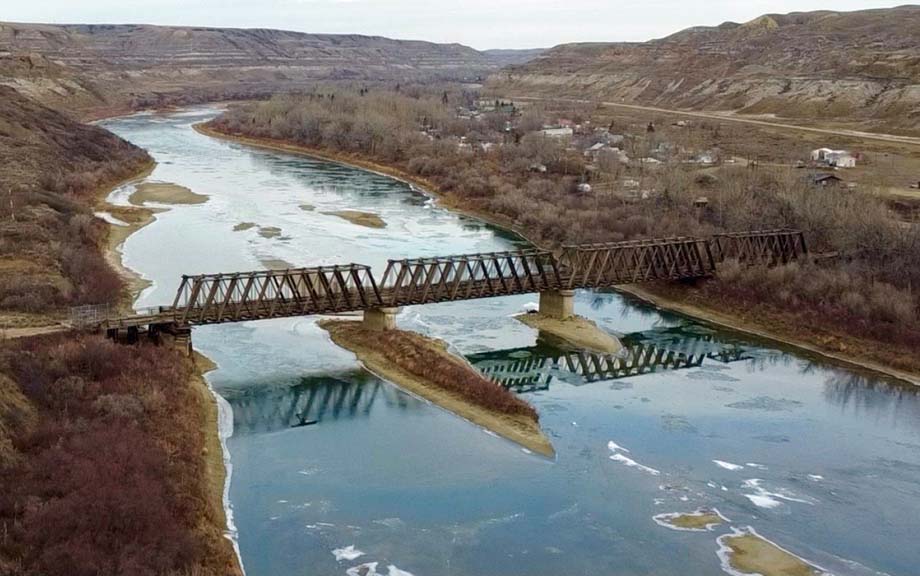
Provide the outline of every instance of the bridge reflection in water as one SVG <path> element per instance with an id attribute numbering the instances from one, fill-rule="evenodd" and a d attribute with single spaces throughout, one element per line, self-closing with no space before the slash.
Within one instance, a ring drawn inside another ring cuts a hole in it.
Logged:
<path id="1" fill-rule="evenodd" d="M 233 409 L 234 435 L 272 432 L 286 429 L 313 425 L 328 421 L 369 417 L 376 403 L 381 402 L 390 408 L 413 410 L 422 406 L 423 402 L 385 383 L 372 375 L 360 370 L 334 376 L 305 376 L 294 386 L 273 386 L 253 385 L 243 389 L 224 389 L 221 393 Z"/>
<path id="2" fill-rule="evenodd" d="M 649 373 L 698 367 L 707 359 L 727 363 L 751 359 L 747 349 L 733 342 L 717 338 L 714 334 L 706 331 L 689 331 L 684 327 L 672 327 L 629 334 L 621 338 L 623 348 L 618 354 L 606 354 L 577 350 L 565 350 L 539 342 L 536 346 L 474 354 L 467 357 L 483 374 L 505 387 L 521 393 L 547 389 L 555 379 L 569 384 L 578 385 L 599 381 L 620 379 Z"/>

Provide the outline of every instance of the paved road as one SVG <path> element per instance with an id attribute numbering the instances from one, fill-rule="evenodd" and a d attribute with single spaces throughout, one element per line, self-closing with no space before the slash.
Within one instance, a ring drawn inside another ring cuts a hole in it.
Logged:
<path id="1" fill-rule="evenodd" d="M 607 101 L 602 101 L 583 99 L 531 97 L 513 96 L 515 100 L 532 101 L 544 101 L 565 102 L 585 104 L 597 104 L 610 107 L 668 114 L 672 114 L 723 121 L 729 121 L 775 128 L 794 130 L 854 138 L 915 146 L 920 147 L 920 137 L 915 137 L 866 132 L 854 130 L 809 127 L 757 119 L 725 113 L 677 110 Z"/>

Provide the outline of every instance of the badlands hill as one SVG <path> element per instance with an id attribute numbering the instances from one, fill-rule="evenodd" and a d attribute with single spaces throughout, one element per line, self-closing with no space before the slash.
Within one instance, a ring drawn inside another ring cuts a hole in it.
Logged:
<path id="1" fill-rule="evenodd" d="M 826 11 L 765 15 L 744 24 L 728 22 L 715 27 L 696 27 L 645 43 L 601 43 L 560 45 L 523 64 L 508 67 L 490 78 L 489 87 L 508 95 L 559 95 L 686 109 L 727 110 L 750 114 L 776 114 L 784 117 L 832 120 L 861 120 L 873 128 L 897 131 L 920 131 L 920 6 L 904 6 L 896 8 L 845 12 Z"/>
<path id="2" fill-rule="evenodd" d="M 79 111 L 112 109 L 265 95 L 281 90 L 303 88 L 314 82 L 330 80 L 399 81 L 442 79 L 458 80 L 479 78 L 510 62 L 520 62 L 523 56 L 503 51 L 495 53 L 480 52 L 466 46 L 353 35 L 320 35 L 281 31 L 135 25 L 57 25 L 0 23 L 0 83 L 10 85 L 27 95 L 51 105 Z"/>

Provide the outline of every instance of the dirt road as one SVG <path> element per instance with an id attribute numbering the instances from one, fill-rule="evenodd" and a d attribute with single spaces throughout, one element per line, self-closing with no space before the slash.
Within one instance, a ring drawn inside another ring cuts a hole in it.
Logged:
<path id="1" fill-rule="evenodd" d="M 892 143 L 903 144 L 920 147 L 920 137 L 901 136 L 897 135 L 865 132 L 854 130 L 809 127 L 741 116 L 729 113 L 676 110 L 616 102 L 581 99 L 513 96 L 515 100 L 532 101 L 565 102 L 583 104 L 595 104 L 609 107 L 692 117 L 749 124 L 767 127 L 801 131 Z"/>

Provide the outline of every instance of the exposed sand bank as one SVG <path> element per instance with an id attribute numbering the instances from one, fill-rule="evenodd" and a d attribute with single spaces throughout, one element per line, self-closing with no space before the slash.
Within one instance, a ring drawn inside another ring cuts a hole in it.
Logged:
<path id="1" fill-rule="evenodd" d="M 323 214 L 332 215 L 339 217 L 357 225 L 372 228 L 386 228 L 386 223 L 377 214 L 353 210 L 340 210 L 338 211 L 323 212 Z"/>
<path id="2" fill-rule="evenodd" d="M 412 332 L 398 330 L 386 331 L 387 341 L 379 336 L 384 333 L 367 330 L 360 322 L 345 320 L 322 320 L 318 325 L 329 332 L 334 343 L 354 353 L 370 371 L 383 377 L 409 392 L 424 398 L 441 407 L 502 437 L 512 441 L 536 453 L 550 457 L 555 455 L 554 449 L 534 418 L 521 414 L 511 414 L 483 407 L 464 396 L 420 375 L 411 364 L 403 350 L 408 347 L 419 356 L 423 356 L 425 365 L 442 367 L 448 364 L 452 370 L 474 380 L 486 380 L 473 367 L 448 352 L 445 343 L 427 338 Z M 489 381 L 485 381 L 494 388 L 494 394 L 514 394 Z"/>
<path id="3" fill-rule="evenodd" d="M 598 327 L 596 323 L 580 316 L 574 316 L 564 320 L 553 319 L 538 313 L 527 313 L 514 316 L 517 320 L 529 326 L 580 347 L 606 354 L 613 354 L 621 350 L 622 346 L 618 339 Z"/>
<path id="4" fill-rule="evenodd" d="M 280 237 L 282 233 L 282 229 L 278 227 L 272 226 L 266 226 L 264 227 L 259 227 L 258 234 L 262 237 L 268 239 Z"/>
<path id="5" fill-rule="evenodd" d="M 295 266 L 288 262 L 282 259 L 272 258 L 263 258 L 265 259 L 260 259 L 260 263 L 267 269 L 272 270 L 284 270 L 296 268 Z"/>
<path id="6" fill-rule="evenodd" d="M 154 221 L 156 213 L 161 212 L 161 209 L 127 206 L 120 206 L 108 203 L 107 199 L 110 193 L 117 188 L 135 182 L 139 182 L 151 174 L 156 166 L 156 162 L 152 161 L 136 174 L 97 191 L 94 208 L 106 212 L 125 225 L 118 225 L 108 222 L 108 232 L 103 250 L 106 261 L 125 281 L 125 291 L 117 306 L 119 310 L 130 311 L 135 300 L 144 289 L 149 286 L 150 282 L 142 278 L 139 274 L 123 265 L 121 249 L 124 242 L 132 234 Z"/>
<path id="7" fill-rule="evenodd" d="M 300 203 L 299 208 L 304 211 L 314 211 L 316 207 L 310 204 L 301 204 Z"/>
<path id="8" fill-rule="evenodd" d="M 709 531 L 727 521 L 725 517 L 721 515 L 718 510 L 701 509 L 690 513 L 670 513 L 660 514 L 653 517 L 654 521 L 660 525 L 672 529 L 684 531 Z"/>
<path id="9" fill-rule="evenodd" d="M 252 222 L 241 222 L 233 227 L 233 231 L 244 231 L 248 230 L 257 226 L 257 224 Z"/>
<path id="10" fill-rule="evenodd" d="M 822 569 L 807 562 L 757 534 L 751 527 L 744 529 L 733 529 L 732 533 L 719 537 L 718 541 L 720 548 L 718 553 L 724 568 L 747 574 L 759 574 L 763 576 L 814 576 L 825 573 Z"/>
<path id="11" fill-rule="evenodd" d="M 195 193 L 185 187 L 170 183 L 160 183 L 144 182 L 137 185 L 135 190 L 128 199 L 130 203 L 136 206 L 142 206 L 147 202 L 177 205 L 195 205 L 207 202 L 208 196 Z"/>

